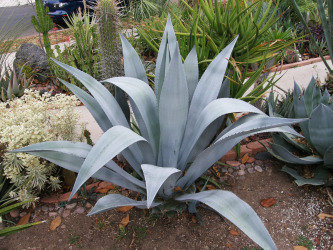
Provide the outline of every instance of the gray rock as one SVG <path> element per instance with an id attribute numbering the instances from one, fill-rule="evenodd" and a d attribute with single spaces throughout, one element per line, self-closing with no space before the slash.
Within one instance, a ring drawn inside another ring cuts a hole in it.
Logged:
<path id="1" fill-rule="evenodd" d="M 257 165 L 262 165 L 263 163 L 263 161 L 259 160 L 255 160 L 254 164 L 255 163 Z"/>
<path id="2" fill-rule="evenodd" d="M 246 168 L 247 167 L 243 164 L 242 164 L 238 167 L 240 167 L 240 170 L 245 170 Z"/>
<path id="3" fill-rule="evenodd" d="M 64 210 L 63 214 L 62 212 L 62 217 L 65 218 L 69 216 L 70 214 L 70 210 Z"/>
<path id="4" fill-rule="evenodd" d="M 24 217 L 27 213 L 28 212 L 21 212 L 20 215 L 20 217 Z"/>
<path id="5" fill-rule="evenodd" d="M 261 167 L 257 165 L 257 166 L 254 167 L 255 170 L 259 172 L 262 172 L 263 171 Z"/>
<path id="6" fill-rule="evenodd" d="M 48 212 L 49 211 L 49 207 L 45 205 L 43 206 L 42 207 L 42 211 L 44 212 Z"/>
<path id="7" fill-rule="evenodd" d="M 239 176 L 241 176 L 245 175 L 245 171 L 243 170 L 238 170 L 237 172 Z"/>
<path id="8" fill-rule="evenodd" d="M 16 218 L 19 217 L 20 214 L 18 209 L 17 209 L 10 211 L 10 215 L 12 218 Z"/>
<path id="9" fill-rule="evenodd" d="M 55 217 L 59 214 L 56 212 L 49 212 L 49 216 L 51 217 Z"/>
<path id="10" fill-rule="evenodd" d="M 64 209 L 62 206 L 60 209 L 59 207 L 58 214 L 61 215 L 63 213 Z"/>
<path id="11" fill-rule="evenodd" d="M 66 209 L 72 209 L 76 207 L 77 203 L 73 203 L 66 205 Z"/>
<path id="12" fill-rule="evenodd" d="M 232 168 L 228 168 L 228 172 L 231 173 L 235 172 L 234 171 L 234 169 Z"/>
<path id="13" fill-rule="evenodd" d="M 86 210 L 82 207 L 79 207 L 73 212 L 79 214 L 83 214 L 85 211 Z"/>
<path id="14" fill-rule="evenodd" d="M 64 229 L 66 228 L 66 225 L 60 225 L 62 226 L 59 228 Z"/>
<path id="15" fill-rule="evenodd" d="M 254 173 L 254 169 L 251 167 L 246 170 L 251 174 Z"/>

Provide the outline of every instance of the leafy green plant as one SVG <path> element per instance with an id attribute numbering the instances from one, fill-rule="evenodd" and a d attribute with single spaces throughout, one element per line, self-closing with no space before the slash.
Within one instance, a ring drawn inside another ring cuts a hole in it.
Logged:
<path id="1" fill-rule="evenodd" d="M 165 2 L 165 0 L 133 0 L 135 1 L 130 1 L 130 13 L 133 17 L 135 21 L 140 21 L 146 19 L 148 19 L 157 14 L 160 13 L 161 9 L 162 9 Z"/>
<path id="2" fill-rule="evenodd" d="M 133 132 L 123 110 L 128 110 L 127 102 L 113 97 L 102 84 L 84 72 L 54 60 L 60 66 L 69 72 L 87 88 L 91 95 L 72 84 L 62 81 L 86 106 L 105 133 L 93 147 L 87 144 L 64 141 L 51 141 L 36 144 L 12 151 L 14 153 L 27 153 L 44 158 L 62 167 L 78 173 L 70 199 L 90 177 L 108 181 L 141 194 L 141 200 L 136 200 L 117 194 L 109 194 L 99 200 L 89 214 L 95 214 L 121 206 L 134 206 L 144 209 L 148 208 L 161 213 L 176 213 L 188 208 L 191 213 L 196 213 L 196 204 L 203 203 L 231 221 L 259 245 L 266 249 L 276 249 L 275 245 L 259 217 L 250 206 L 229 191 L 215 190 L 196 192 L 195 182 L 219 159 L 235 145 L 248 136 L 262 132 L 288 132 L 295 134 L 287 125 L 305 120 L 269 117 L 253 106 L 241 100 L 228 98 L 217 98 L 228 96 L 229 81 L 222 82 L 236 38 L 216 57 L 199 80 L 198 76 L 199 72 L 196 50 L 194 48 L 183 64 L 170 18 L 169 17 L 164 33 L 157 59 L 155 74 L 155 93 L 148 84 L 147 76 L 140 58 L 128 41 L 121 35 L 124 59 L 125 77 L 115 77 L 103 81 L 114 85 L 128 94 L 140 134 Z M 235 112 L 247 112 L 251 113 L 237 120 L 218 135 L 209 147 L 225 116 Z M 117 165 L 112 159 L 121 152 L 136 174 L 132 175 Z"/>
<path id="3" fill-rule="evenodd" d="M 296 118 L 310 118 L 310 120 L 300 123 L 300 127 L 304 136 L 304 139 L 283 133 L 273 136 L 274 142 L 268 150 L 272 155 L 278 159 L 288 163 L 304 165 L 319 164 L 323 165 L 328 168 L 333 168 L 333 107 L 332 98 L 326 88 L 322 95 L 320 86 L 316 84 L 316 81 L 313 77 L 303 94 L 297 83 L 294 84 L 293 101 L 293 111 Z M 326 168 L 317 168 L 314 178 L 307 179 L 300 176 L 296 170 L 284 166 L 282 170 L 296 178 L 296 183 L 301 186 L 306 184 L 317 185 L 322 185 L 326 183 L 328 177 Z M 310 156 L 302 157 L 297 157 L 292 153 L 297 149 Z M 271 107 L 270 107 L 270 115 L 276 115 Z"/>

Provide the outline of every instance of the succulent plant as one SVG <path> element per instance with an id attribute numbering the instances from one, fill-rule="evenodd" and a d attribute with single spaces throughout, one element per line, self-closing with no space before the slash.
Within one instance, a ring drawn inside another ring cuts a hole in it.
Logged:
<path id="1" fill-rule="evenodd" d="M 26 152 L 46 159 L 62 167 L 78 173 L 70 198 L 74 195 L 85 182 L 91 177 L 107 181 L 142 194 L 140 199 L 136 200 L 117 194 L 110 194 L 100 198 L 89 214 L 91 215 L 121 206 L 134 206 L 144 209 L 148 208 L 171 211 L 184 209 L 188 206 L 189 212 L 196 213 L 196 204 L 203 203 L 210 207 L 236 225 L 255 242 L 265 249 L 277 249 L 268 232 L 258 216 L 251 207 L 231 192 L 220 190 L 203 191 L 196 193 L 195 181 L 219 159 L 240 141 L 248 136 L 262 132 L 288 132 L 298 135 L 287 126 L 305 120 L 270 117 L 255 107 L 241 100 L 228 98 L 229 92 L 229 80 L 223 81 L 229 58 L 236 41 L 231 42 L 213 61 L 199 80 L 198 75 L 198 63 L 195 47 L 183 63 L 180 54 L 176 37 L 169 17 L 157 58 L 155 77 L 155 92 L 150 88 L 142 62 L 132 46 L 125 38 L 121 36 L 124 60 L 125 77 L 108 78 L 104 82 L 113 84 L 128 95 L 140 133 L 136 133 L 131 130 L 127 117 L 128 107 L 125 95 L 114 97 L 102 84 L 84 72 L 59 62 L 54 61 L 71 74 L 85 86 L 91 95 L 74 85 L 62 81 L 86 106 L 105 133 L 93 147 L 87 144 L 62 141 L 45 142 L 27 146 L 12 152 L 19 153 Z M 245 112 L 251 113 L 242 117 L 224 130 L 213 140 L 223 119 L 230 113 Z M 116 164 L 112 159 L 120 152 L 136 173 L 136 177 L 130 174 Z"/>
<path id="2" fill-rule="evenodd" d="M 322 95 L 320 86 L 316 84 L 316 80 L 312 78 L 304 93 L 296 82 L 294 83 L 293 100 L 293 111 L 296 118 L 311 118 L 299 124 L 304 137 L 304 139 L 283 133 L 277 135 L 273 135 L 274 143 L 270 145 L 272 148 L 267 148 L 270 153 L 278 159 L 288 163 L 305 165 L 320 164 L 328 168 L 333 168 L 333 107 L 332 98 L 326 88 Z M 327 170 L 324 168 L 318 168 L 314 178 L 308 179 L 303 178 L 293 169 L 284 166 L 282 170 L 290 174 L 297 179 L 296 182 L 299 185 L 309 184 L 316 185 L 321 185 L 325 183 L 327 179 Z M 298 149 L 309 156 L 304 157 L 297 157 L 293 154 Z M 270 106 L 270 115 L 277 116 L 277 115 Z"/>
<path id="3" fill-rule="evenodd" d="M 4 102 L 8 100 L 12 99 L 16 97 L 20 97 L 24 94 L 24 90 L 29 86 L 30 79 L 28 80 L 25 76 L 25 74 L 21 72 L 17 75 L 14 69 L 5 69 L 4 75 L 0 76 L 0 89 L 1 93 L 0 100 Z"/>

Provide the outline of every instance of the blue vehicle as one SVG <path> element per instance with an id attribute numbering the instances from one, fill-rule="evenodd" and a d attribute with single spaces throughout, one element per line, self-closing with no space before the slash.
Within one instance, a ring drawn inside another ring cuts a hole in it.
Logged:
<path id="1" fill-rule="evenodd" d="M 83 10 L 84 8 L 83 0 L 44 0 L 43 2 L 45 7 L 49 7 L 49 15 L 52 19 L 54 23 L 60 24 L 64 24 L 64 20 L 73 14 L 75 14 L 79 9 Z M 87 5 L 87 8 L 91 11 L 93 10 L 90 7 L 94 5 L 97 1 L 98 0 L 88 0 L 86 1 Z"/>

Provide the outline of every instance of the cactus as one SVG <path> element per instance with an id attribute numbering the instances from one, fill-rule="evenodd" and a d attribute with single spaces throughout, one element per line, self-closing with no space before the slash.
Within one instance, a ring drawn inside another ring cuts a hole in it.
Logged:
<path id="1" fill-rule="evenodd" d="M 35 30 L 43 35 L 44 46 L 48 57 L 54 57 L 53 52 L 51 48 L 50 40 L 49 39 L 48 32 L 53 28 L 53 24 L 52 20 L 48 15 L 49 10 L 48 7 L 44 8 L 43 1 L 41 0 L 37 0 L 35 1 L 36 7 L 36 12 L 37 18 L 36 16 L 32 16 L 31 18 L 31 22 L 34 26 Z"/>
<path id="2" fill-rule="evenodd" d="M 119 63 L 119 58 L 121 58 L 121 51 L 118 28 L 119 24 L 118 17 L 118 10 L 117 3 L 113 0 L 99 0 L 96 9 L 96 14 L 98 22 L 98 26 L 100 39 L 100 48 L 102 59 L 103 66 L 104 70 L 103 75 L 104 78 L 108 78 L 116 76 L 119 76 L 123 74 L 123 69 L 122 64 Z"/>

